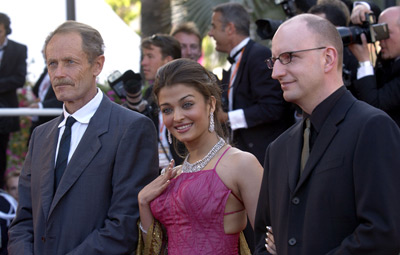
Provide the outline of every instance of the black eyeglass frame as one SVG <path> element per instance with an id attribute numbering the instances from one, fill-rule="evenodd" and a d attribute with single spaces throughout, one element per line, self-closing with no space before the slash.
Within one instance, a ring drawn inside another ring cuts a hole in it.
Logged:
<path id="1" fill-rule="evenodd" d="M 307 49 L 295 51 L 285 52 L 281 53 L 278 57 L 271 57 L 265 60 L 265 64 L 266 63 L 268 68 L 272 70 L 277 59 L 278 60 L 279 60 L 282 65 L 286 65 L 290 63 L 291 63 L 293 55 L 293 54 L 301 52 L 311 51 L 314 50 L 318 50 L 327 48 L 326 46 L 323 46 L 319 47 Z M 286 56 L 283 54 L 288 54 L 288 58 L 283 58 L 286 59 L 288 60 L 286 61 L 282 60 L 282 56 Z"/>

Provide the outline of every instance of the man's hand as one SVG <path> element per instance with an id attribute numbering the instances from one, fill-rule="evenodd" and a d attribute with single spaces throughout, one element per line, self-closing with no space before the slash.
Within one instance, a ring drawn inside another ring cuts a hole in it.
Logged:
<path id="1" fill-rule="evenodd" d="M 366 6 L 362 4 L 358 4 L 353 8 L 350 19 L 352 23 L 356 25 L 360 25 L 364 22 L 366 21 L 366 13 L 372 13 L 372 11 Z"/>
<path id="2" fill-rule="evenodd" d="M 356 44 L 358 43 L 350 44 L 348 47 L 353 54 L 357 59 L 360 62 L 371 61 L 370 58 L 370 54 L 369 52 L 367 40 L 365 34 L 361 34 L 361 38 L 362 44 Z"/>

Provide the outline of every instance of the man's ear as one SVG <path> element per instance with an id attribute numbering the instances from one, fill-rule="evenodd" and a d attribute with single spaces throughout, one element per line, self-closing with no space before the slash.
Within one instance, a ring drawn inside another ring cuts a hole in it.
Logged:
<path id="1" fill-rule="evenodd" d="M 98 76 L 101 72 L 103 68 L 105 60 L 105 56 L 103 55 L 99 56 L 95 59 L 95 60 L 93 64 L 94 68 L 93 69 L 93 74 L 94 76 Z"/>
<path id="2" fill-rule="evenodd" d="M 232 35 L 232 34 L 236 33 L 236 28 L 234 24 L 235 23 L 230 22 L 229 21 L 225 27 L 225 29 L 228 35 Z"/>
<path id="3" fill-rule="evenodd" d="M 338 59 L 338 54 L 337 50 L 333 47 L 327 47 L 327 48 L 325 51 L 325 55 L 324 62 L 325 60 L 324 68 L 325 72 L 328 72 L 337 67 Z"/>
<path id="4" fill-rule="evenodd" d="M 171 61 L 174 60 L 172 56 L 167 56 L 163 59 L 167 61 L 165 62 L 167 63 Z"/>

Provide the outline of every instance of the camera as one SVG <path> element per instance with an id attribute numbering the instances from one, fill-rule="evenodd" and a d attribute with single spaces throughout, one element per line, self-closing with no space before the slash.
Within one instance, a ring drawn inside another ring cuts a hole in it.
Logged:
<path id="1" fill-rule="evenodd" d="M 256 31 L 260 38 L 265 40 L 266 39 L 272 39 L 279 26 L 285 21 L 283 20 L 262 19 L 258 19 L 255 23 L 256 23 L 257 27 Z M 281 5 L 287 17 L 292 17 L 296 15 L 297 11 L 295 0 L 276 0 L 274 1 L 275 5 Z"/>
<path id="2" fill-rule="evenodd" d="M 261 19 L 257 19 L 255 23 L 256 23 L 257 27 L 256 31 L 258 35 L 259 35 L 261 39 L 272 39 L 279 26 L 283 23 L 283 20 L 262 19 Z"/>
<path id="3" fill-rule="evenodd" d="M 130 109 L 141 113 L 145 113 L 149 110 L 148 107 L 148 102 L 142 98 L 142 79 L 140 74 L 134 73 L 131 69 L 122 74 L 118 71 L 113 72 L 107 79 L 110 86 L 117 95 L 119 97 L 122 99 L 126 99 L 126 106 Z"/>
<path id="4" fill-rule="evenodd" d="M 375 24 L 376 22 L 375 15 L 371 13 L 366 13 L 366 20 L 363 24 L 359 26 L 343 27 L 336 27 L 342 39 L 344 46 L 355 43 L 362 44 L 361 38 L 361 34 L 365 33 L 368 43 L 373 43 L 377 41 L 382 40 L 389 38 L 389 34 L 388 27 L 386 23 Z"/>

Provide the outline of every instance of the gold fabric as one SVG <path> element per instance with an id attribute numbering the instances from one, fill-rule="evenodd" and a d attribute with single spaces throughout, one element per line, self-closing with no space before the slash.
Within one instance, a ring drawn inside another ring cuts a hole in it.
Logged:
<path id="1" fill-rule="evenodd" d="M 147 232 L 146 241 L 143 240 L 142 232 L 139 226 L 140 219 L 137 224 L 138 230 L 139 235 L 137 248 L 136 253 L 138 255 L 167 255 L 167 237 L 165 232 L 160 222 L 156 220 L 152 223 Z M 239 255 L 251 255 L 251 253 L 245 238 L 245 237 L 242 231 L 239 238 Z"/>
<path id="2" fill-rule="evenodd" d="M 240 234 L 239 241 L 239 254 L 242 255 L 251 255 L 251 253 L 246 240 L 244 235 L 242 231 Z"/>
<path id="3" fill-rule="evenodd" d="M 155 220 L 151 225 L 147 231 L 146 240 L 143 239 L 142 232 L 139 226 L 140 222 L 139 219 L 137 226 L 139 235 L 137 248 L 136 253 L 138 255 L 162 255 L 167 254 L 166 243 L 166 235 L 162 227 L 161 223 Z"/>

